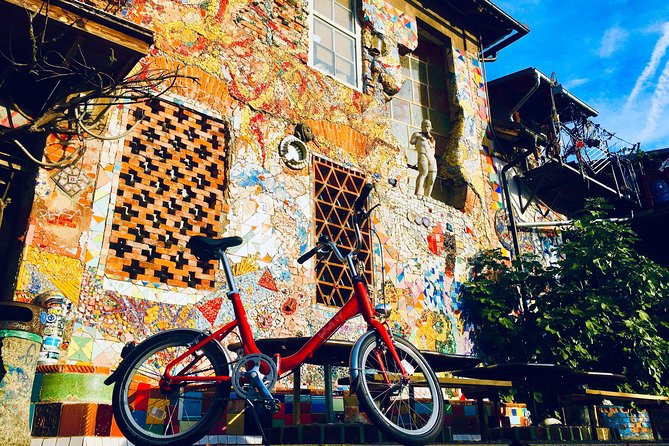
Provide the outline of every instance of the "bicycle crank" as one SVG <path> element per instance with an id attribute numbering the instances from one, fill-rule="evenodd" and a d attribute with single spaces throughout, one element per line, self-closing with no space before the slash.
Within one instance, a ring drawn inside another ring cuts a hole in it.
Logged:
<path id="1" fill-rule="evenodd" d="M 243 399 L 272 401 L 273 399 L 271 392 L 278 379 L 278 369 L 276 364 L 269 356 L 262 354 L 241 355 L 237 360 L 232 373 L 232 383 L 234 391 Z"/>

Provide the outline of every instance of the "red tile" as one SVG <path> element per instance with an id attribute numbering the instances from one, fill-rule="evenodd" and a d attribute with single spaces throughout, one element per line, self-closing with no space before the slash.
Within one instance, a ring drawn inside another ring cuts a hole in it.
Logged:
<path id="1" fill-rule="evenodd" d="M 98 406 L 95 427 L 95 436 L 109 436 L 111 432 L 112 420 L 113 414 L 111 405 L 105 404 L 101 404 Z"/>

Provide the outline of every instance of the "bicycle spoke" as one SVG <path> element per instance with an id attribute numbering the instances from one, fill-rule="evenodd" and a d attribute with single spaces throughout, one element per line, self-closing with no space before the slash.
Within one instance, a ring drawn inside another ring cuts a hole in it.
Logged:
<path id="1" fill-rule="evenodd" d="M 163 377 L 162 376 L 159 372 L 155 371 L 155 369 L 149 369 L 145 367 L 144 367 L 137 369 L 138 372 L 142 372 L 143 373 L 138 373 L 143 376 L 156 378 L 156 380 L 158 380 Z"/>
<path id="2" fill-rule="evenodd" d="M 189 349 L 197 335 L 193 329 L 157 335 L 146 344 L 138 346 L 138 355 L 127 364 L 128 368 L 119 384 L 123 390 L 115 393 L 115 415 L 125 436 L 135 444 L 167 444 L 178 445 L 192 444 L 200 438 L 218 418 L 227 398 L 226 381 L 216 381 L 217 374 L 227 376 L 227 362 L 214 345 L 205 345 L 195 353 L 173 362 Z M 171 364 L 173 376 L 177 379 L 162 383 L 166 367 Z"/>
<path id="3" fill-rule="evenodd" d="M 361 357 L 357 365 L 362 372 L 362 385 L 358 393 L 365 402 L 365 410 L 372 420 L 400 443 L 426 443 L 434 440 L 441 428 L 443 409 L 439 384 L 426 361 L 411 347 L 404 340 L 395 340 L 396 357 L 379 339 L 370 338 L 361 350 Z"/>

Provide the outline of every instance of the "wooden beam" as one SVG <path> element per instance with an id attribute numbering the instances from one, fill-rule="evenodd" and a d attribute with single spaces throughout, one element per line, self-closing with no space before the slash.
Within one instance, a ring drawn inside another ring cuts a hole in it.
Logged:
<path id="1" fill-rule="evenodd" d="M 660 395 L 642 394 L 626 393 L 622 392 L 610 391 L 594 389 L 585 389 L 585 395 L 596 396 L 600 396 L 613 399 L 633 400 L 640 401 L 669 401 L 669 397 Z"/>
<path id="2" fill-rule="evenodd" d="M 143 55 L 147 54 L 153 39 L 151 33 L 145 29 L 140 32 L 135 29 L 132 34 L 145 34 L 144 39 L 139 38 L 101 23 L 104 21 L 110 22 L 110 19 L 104 20 L 101 16 L 99 21 L 94 20 L 91 13 L 87 14 L 88 18 L 74 10 L 70 10 L 52 3 L 47 6 L 45 1 L 41 0 L 3 0 L 8 3 L 25 9 L 34 13 L 38 13 L 44 16 L 48 11 L 48 18 L 55 20 L 65 25 L 103 39 L 125 48 L 132 50 Z M 123 25 L 118 18 L 115 18 L 119 28 Z M 129 22 L 126 26 L 132 25 L 134 29 L 137 27 Z"/>
<path id="3" fill-rule="evenodd" d="M 460 388 L 465 387 L 485 387 L 508 388 L 512 387 L 512 382 L 504 380 L 475 379 L 469 378 L 442 377 L 438 377 L 439 382 L 442 387 Z"/>
<path id="4" fill-rule="evenodd" d="M 512 387 L 512 382 L 503 380 L 474 379 L 470 378 L 463 378 L 446 376 L 442 376 L 437 378 L 441 387 L 450 388 L 508 388 Z M 426 381 L 422 373 L 417 373 L 410 376 L 410 384 L 415 385 L 424 384 Z M 375 373 L 373 376 L 373 382 L 378 383 L 384 383 L 384 375 L 381 373 Z M 390 378 L 396 380 L 400 378 L 400 373 L 388 373 Z"/>

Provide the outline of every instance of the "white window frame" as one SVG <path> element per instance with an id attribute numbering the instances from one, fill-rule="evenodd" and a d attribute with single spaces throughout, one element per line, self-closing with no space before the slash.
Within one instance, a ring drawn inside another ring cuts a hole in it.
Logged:
<path id="1" fill-rule="evenodd" d="M 413 117 L 412 106 L 423 108 L 427 111 L 427 116 L 422 117 L 425 119 L 430 119 L 433 124 L 433 128 L 432 133 L 444 137 L 448 137 L 448 132 L 444 133 L 435 129 L 434 122 L 436 122 L 432 115 L 433 111 L 440 112 L 444 111 L 430 105 L 419 102 L 416 98 L 409 99 L 403 98 L 396 95 L 388 103 L 388 115 L 391 125 L 395 122 L 407 127 L 408 131 L 406 140 L 399 141 L 404 148 L 408 164 L 416 165 L 418 156 L 415 147 L 409 143 L 409 139 L 414 132 L 421 131 L 421 124 L 422 120 L 418 122 L 405 123 L 396 119 L 392 109 L 393 105 L 393 101 L 403 101 L 409 103 L 409 113 L 413 122 Z M 413 84 L 425 85 L 429 93 L 429 86 L 442 88 L 448 96 L 448 87 L 446 83 L 442 85 L 429 83 L 413 77 L 410 73 L 412 60 L 416 60 L 420 63 L 424 64 L 425 62 L 417 58 L 410 53 L 404 56 L 409 64 L 408 72 L 403 71 L 402 75 L 406 77 L 402 88 L 412 88 L 412 96 L 413 94 Z M 444 43 L 435 43 L 438 47 L 445 48 Z"/>
<path id="2" fill-rule="evenodd" d="M 362 77 L 362 55 L 361 32 L 357 11 L 359 0 L 351 0 L 352 11 L 353 15 L 353 32 L 347 30 L 328 18 L 321 15 L 315 10 L 314 3 L 317 0 L 309 0 L 309 40 L 308 65 L 314 69 L 335 80 L 356 90 L 361 91 Z M 355 53 L 353 62 L 355 67 L 355 84 L 348 83 L 348 81 L 317 67 L 314 62 L 314 38 L 315 18 L 317 18 L 332 28 L 349 36 L 354 40 Z"/>

